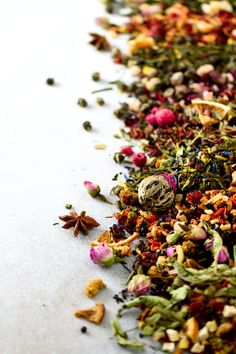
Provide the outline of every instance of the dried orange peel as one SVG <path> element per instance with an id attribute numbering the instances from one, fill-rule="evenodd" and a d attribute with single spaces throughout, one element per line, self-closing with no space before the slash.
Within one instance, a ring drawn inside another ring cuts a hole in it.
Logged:
<path id="1" fill-rule="evenodd" d="M 94 307 L 86 309 L 77 310 L 74 315 L 79 318 L 83 318 L 87 320 L 96 324 L 100 324 L 102 321 L 104 317 L 105 313 L 105 308 L 104 304 L 100 303 L 97 303 Z"/>
<path id="2" fill-rule="evenodd" d="M 197 111 L 199 115 L 199 119 L 202 125 L 207 126 L 217 123 L 219 120 L 215 118 L 210 117 L 209 115 L 204 113 L 205 109 L 206 110 L 210 111 L 210 114 L 213 110 L 216 113 L 220 120 L 224 119 L 230 111 L 232 107 L 217 102 L 204 100 L 198 99 L 194 99 L 193 101 L 192 99 L 192 104 L 193 108 Z"/>

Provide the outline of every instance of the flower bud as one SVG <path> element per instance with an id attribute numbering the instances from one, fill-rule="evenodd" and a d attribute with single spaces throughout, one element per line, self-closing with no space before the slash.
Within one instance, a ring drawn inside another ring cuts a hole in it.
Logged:
<path id="1" fill-rule="evenodd" d="M 95 198 L 96 197 L 98 196 L 101 190 L 99 186 L 100 185 L 97 185 L 89 181 L 85 181 L 84 184 L 85 187 L 90 195 Z"/>
<path id="2" fill-rule="evenodd" d="M 147 158 L 145 154 L 141 152 L 136 154 L 133 157 L 133 162 L 136 166 L 141 168 L 144 167 L 147 161 Z"/>
<path id="3" fill-rule="evenodd" d="M 229 254 L 227 248 L 224 246 L 223 246 L 218 254 L 217 261 L 218 264 L 227 263 L 229 259 Z"/>
<path id="4" fill-rule="evenodd" d="M 171 247 L 167 247 L 166 251 L 166 255 L 169 257 L 173 255 L 176 251 L 174 247 L 170 246 Z"/>
<path id="5" fill-rule="evenodd" d="M 107 267 L 109 267 L 116 261 L 116 257 L 114 256 L 113 249 L 105 244 L 106 243 L 99 243 L 98 245 L 91 248 L 90 251 L 90 257 L 93 262 L 93 263 Z"/>
<path id="6" fill-rule="evenodd" d="M 205 241 L 204 246 L 206 250 L 210 250 L 213 246 L 213 242 L 214 244 L 213 240 L 206 240 L 206 243 Z"/>
<path id="7" fill-rule="evenodd" d="M 128 285 L 128 290 L 129 292 L 133 292 L 137 295 L 142 295 L 146 294 L 150 291 L 151 287 L 151 279 L 147 276 L 142 274 L 138 274 L 134 276 L 133 276 Z"/>

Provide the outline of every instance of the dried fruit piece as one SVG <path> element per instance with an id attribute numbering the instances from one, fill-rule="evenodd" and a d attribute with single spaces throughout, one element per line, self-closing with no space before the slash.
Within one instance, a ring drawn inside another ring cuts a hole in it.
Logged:
<path id="1" fill-rule="evenodd" d="M 100 324 L 102 321 L 104 317 L 105 313 L 105 308 L 104 304 L 100 303 L 97 303 L 94 307 L 86 309 L 77 310 L 74 315 L 79 318 L 83 318 L 87 320 L 96 324 Z"/>
<path id="2" fill-rule="evenodd" d="M 187 337 L 191 339 L 193 341 L 195 341 L 198 335 L 199 330 L 199 326 L 198 323 L 194 317 L 192 317 L 188 319 L 185 324 L 186 332 Z"/>
<path id="3" fill-rule="evenodd" d="M 87 282 L 84 289 L 84 294 L 90 298 L 94 297 L 100 290 L 106 287 L 106 286 L 100 278 L 94 278 L 96 279 L 92 279 Z"/>

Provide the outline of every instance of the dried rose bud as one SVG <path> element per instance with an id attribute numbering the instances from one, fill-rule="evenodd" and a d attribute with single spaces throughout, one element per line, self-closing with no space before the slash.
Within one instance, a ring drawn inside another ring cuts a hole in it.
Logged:
<path id="1" fill-rule="evenodd" d="M 223 246 L 218 254 L 217 261 L 218 264 L 227 263 L 229 259 L 229 254 L 227 248 L 224 246 Z"/>
<path id="2" fill-rule="evenodd" d="M 213 240 L 207 240 L 204 244 L 204 246 L 206 250 L 210 250 L 213 246 L 213 242 L 214 244 Z"/>
<path id="3" fill-rule="evenodd" d="M 132 156 L 134 153 L 134 152 L 131 146 L 128 146 L 121 148 L 121 153 L 128 156 Z"/>
<path id="4" fill-rule="evenodd" d="M 171 256 L 176 252 L 175 247 L 169 246 L 171 247 L 167 247 L 166 252 L 166 254 L 169 258 Z"/>
<path id="5" fill-rule="evenodd" d="M 99 243 L 98 245 L 91 248 L 90 251 L 90 257 L 92 261 L 96 264 L 108 267 L 113 266 L 111 265 L 120 259 L 114 255 L 113 249 L 104 243 Z"/>
<path id="6" fill-rule="evenodd" d="M 150 291 L 151 287 L 151 279 L 147 276 L 142 274 L 138 274 L 134 276 L 133 276 L 128 285 L 128 290 L 129 292 L 133 292 L 137 295 L 142 295 L 146 294 Z"/>
<path id="7" fill-rule="evenodd" d="M 84 184 L 85 187 L 90 195 L 95 198 L 96 197 L 98 196 L 101 190 L 99 186 L 100 185 L 97 185 L 89 181 L 85 181 Z"/>
<path id="8" fill-rule="evenodd" d="M 141 168 L 145 166 L 147 161 L 147 158 L 145 154 L 141 152 L 136 154 L 133 157 L 133 162 L 136 166 Z"/>

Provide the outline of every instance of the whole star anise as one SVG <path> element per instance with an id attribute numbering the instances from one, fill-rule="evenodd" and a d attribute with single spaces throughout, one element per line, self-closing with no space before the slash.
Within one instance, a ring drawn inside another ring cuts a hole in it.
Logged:
<path id="1" fill-rule="evenodd" d="M 110 51 L 111 49 L 111 47 L 105 36 L 100 35 L 96 33 L 90 33 L 90 34 L 92 38 L 89 43 L 94 46 L 97 50 L 102 51 Z"/>
<path id="2" fill-rule="evenodd" d="M 71 210 L 70 215 L 59 216 L 59 219 L 65 222 L 65 223 L 62 227 L 66 229 L 68 229 L 72 227 L 74 228 L 74 236 L 77 237 L 80 231 L 86 235 L 88 235 L 89 231 L 88 230 L 92 228 L 96 227 L 100 225 L 94 218 L 84 215 L 87 213 L 84 211 L 82 211 L 79 216 L 76 211 L 72 211 Z"/>

